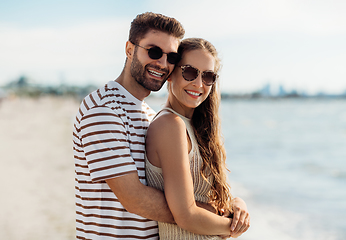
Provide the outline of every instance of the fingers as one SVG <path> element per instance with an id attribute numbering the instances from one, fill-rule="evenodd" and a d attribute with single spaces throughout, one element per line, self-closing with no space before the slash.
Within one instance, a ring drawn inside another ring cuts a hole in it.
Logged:
<path id="1" fill-rule="evenodd" d="M 233 210 L 234 210 L 232 223 L 231 226 L 231 232 L 233 232 L 236 228 L 238 224 L 239 218 L 240 220 L 240 215 L 241 209 L 238 207 L 234 207 Z"/>
<path id="2" fill-rule="evenodd" d="M 232 237 L 237 237 L 244 233 L 246 231 L 247 231 L 250 226 L 250 217 L 248 212 L 237 207 L 235 207 L 234 210 L 234 215 L 233 220 L 231 226 L 231 233 Z"/>
<path id="3" fill-rule="evenodd" d="M 247 231 L 249 229 L 250 225 L 250 219 L 245 219 L 244 224 L 243 223 L 241 228 L 240 226 L 240 228 L 237 232 L 237 227 L 235 233 L 236 234 L 240 234 L 240 235 Z M 240 220 L 239 223 L 241 222 Z"/>

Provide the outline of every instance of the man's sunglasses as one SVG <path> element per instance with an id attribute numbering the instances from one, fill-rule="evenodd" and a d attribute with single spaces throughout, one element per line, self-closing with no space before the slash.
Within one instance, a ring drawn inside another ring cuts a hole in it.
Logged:
<path id="1" fill-rule="evenodd" d="M 200 73 L 200 70 L 190 65 L 179 66 L 182 70 L 182 74 L 183 78 L 187 81 L 192 81 L 196 79 Z M 209 86 L 213 85 L 218 77 L 218 75 L 212 71 L 203 71 L 201 77 L 202 75 L 202 81 L 205 85 Z"/>
<path id="2" fill-rule="evenodd" d="M 134 45 L 142 48 L 148 51 L 148 55 L 151 59 L 155 60 L 159 59 L 165 54 L 167 55 L 167 61 L 171 64 L 177 64 L 181 59 L 181 58 L 180 54 L 175 52 L 165 53 L 164 53 L 160 47 L 156 46 L 154 46 L 150 48 L 146 48 L 139 45 L 133 43 Z"/>

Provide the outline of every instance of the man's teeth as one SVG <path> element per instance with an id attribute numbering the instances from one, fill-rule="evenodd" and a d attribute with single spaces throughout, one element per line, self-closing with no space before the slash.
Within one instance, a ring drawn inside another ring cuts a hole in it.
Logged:
<path id="1" fill-rule="evenodd" d="M 148 70 L 150 74 L 151 74 L 158 77 L 162 77 L 164 74 L 163 73 L 159 73 L 155 71 L 151 70 Z"/>
<path id="2" fill-rule="evenodd" d="M 200 93 L 188 91 L 185 91 L 188 93 L 195 96 L 199 96 L 200 94 Z"/>

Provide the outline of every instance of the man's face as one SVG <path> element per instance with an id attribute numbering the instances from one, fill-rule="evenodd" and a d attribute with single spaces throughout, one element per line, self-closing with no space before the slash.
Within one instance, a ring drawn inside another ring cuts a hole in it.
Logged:
<path id="1" fill-rule="evenodd" d="M 170 63 L 167 60 L 167 54 L 163 54 L 161 58 L 157 59 L 152 59 L 149 57 L 147 49 L 155 46 L 160 47 L 164 53 L 177 52 L 179 44 L 179 40 L 176 38 L 166 33 L 158 31 L 150 30 L 145 36 L 138 44 L 140 47 L 136 46 L 131 64 L 130 72 L 132 77 L 142 86 L 146 89 L 152 91 L 159 91 L 173 70 L 175 65 Z M 145 50 L 142 47 L 146 48 Z"/>

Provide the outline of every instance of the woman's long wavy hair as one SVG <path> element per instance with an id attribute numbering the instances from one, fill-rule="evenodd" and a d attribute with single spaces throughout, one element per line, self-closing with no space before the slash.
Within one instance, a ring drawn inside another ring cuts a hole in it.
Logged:
<path id="1" fill-rule="evenodd" d="M 192 118 L 192 124 L 197 140 L 201 156 L 203 160 L 202 175 L 205 179 L 211 174 L 214 180 L 211 184 L 212 188 L 210 199 L 215 204 L 218 210 L 225 209 L 231 210 L 230 201 L 232 200 L 232 196 L 230 192 L 230 187 L 227 180 L 226 154 L 221 133 L 221 127 L 219 113 L 219 107 L 221 99 L 218 80 L 212 86 L 210 93 L 204 102 L 199 105 L 194 111 Z M 189 51 L 201 49 L 208 51 L 215 58 L 215 67 L 214 72 L 218 73 L 221 67 L 220 59 L 214 46 L 209 42 L 200 38 L 187 38 L 182 41 L 178 50 L 182 57 Z"/>

